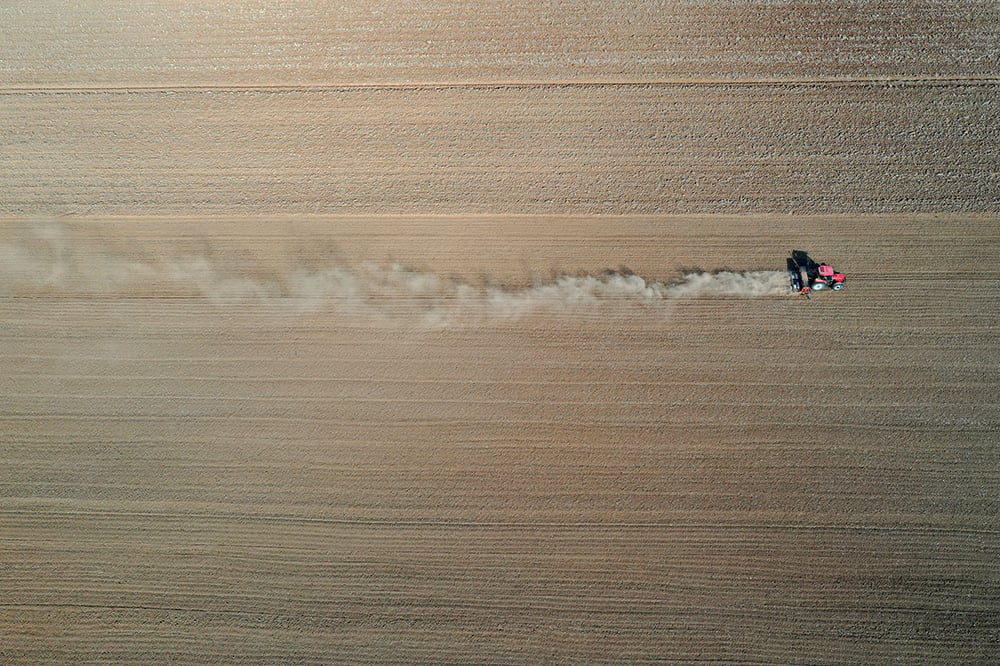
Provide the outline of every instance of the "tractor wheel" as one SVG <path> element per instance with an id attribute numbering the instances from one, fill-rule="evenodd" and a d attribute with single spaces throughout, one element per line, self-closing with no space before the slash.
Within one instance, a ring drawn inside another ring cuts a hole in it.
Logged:
<path id="1" fill-rule="evenodd" d="M 834 283 L 831 287 L 832 290 L 837 291 L 842 290 L 844 287 L 844 283 L 840 282 L 836 283 Z"/>
<path id="2" fill-rule="evenodd" d="M 820 280 L 816 280 L 812 285 L 812 291 L 819 291 L 825 289 L 828 285 L 824 281 Z"/>

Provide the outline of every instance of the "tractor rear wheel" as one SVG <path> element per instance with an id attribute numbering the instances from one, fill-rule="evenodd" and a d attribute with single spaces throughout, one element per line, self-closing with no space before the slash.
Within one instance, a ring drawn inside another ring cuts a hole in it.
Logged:
<path id="1" fill-rule="evenodd" d="M 819 291 L 825 289 L 828 285 L 824 281 L 820 280 L 816 280 L 812 285 L 812 291 Z"/>

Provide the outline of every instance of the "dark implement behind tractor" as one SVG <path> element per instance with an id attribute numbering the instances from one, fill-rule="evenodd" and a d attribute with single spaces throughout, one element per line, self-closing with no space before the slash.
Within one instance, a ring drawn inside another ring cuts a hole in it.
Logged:
<path id="1" fill-rule="evenodd" d="M 844 274 L 835 270 L 830 264 L 814 262 L 805 251 L 795 250 L 787 260 L 787 265 L 791 289 L 796 292 L 804 295 L 808 298 L 813 291 L 820 291 L 828 288 L 834 291 L 838 291 L 844 288 L 846 279 Z"/>

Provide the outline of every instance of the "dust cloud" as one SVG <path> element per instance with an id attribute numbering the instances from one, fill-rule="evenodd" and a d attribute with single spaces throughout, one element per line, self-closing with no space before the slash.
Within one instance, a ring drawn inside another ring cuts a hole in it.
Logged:
<path id="1" fill-rule="evenodd" d="M 334 265 L 319 269 L 291 266 L 267 279 L 253 273 L 253 266 L 240 266 L 238 261 L 221 261 L 198 255 L 160 256 L 141 260 L 120 256 L 106 250 L 72 242 L 62 224 L 34 224 L 12 242 L 0 243 L 0 297 L 195 298 L 218 304 L 268 305 L 305 313 L 330 309 L 353 315 L 386 319 L 418 317 L 426 324 L 445 325 L 464 319 L 487 318 L 517 319 L 535 312 L 570 313 L 595 312 L 607 307 L 664 307 L 674 300 L 705 298 L 772 298 L 789 294 L 785 276 L 782 271 L 688 271 L 669 280 L 652 280 L 627 271 L 606 271 L 598 274 L 562 275 L 536 280 L 526 285 L 505 285 L 486 277 L 477 283 L 393 264 L 364 263 L 354 267 Z"/>

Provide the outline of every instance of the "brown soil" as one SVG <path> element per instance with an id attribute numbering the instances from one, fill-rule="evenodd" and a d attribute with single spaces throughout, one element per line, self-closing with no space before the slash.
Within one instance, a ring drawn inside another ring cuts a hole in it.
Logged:
<path id="1" fill-rule="evenodd" d="M 387 214 L 425 213 L 616 214 L 773 212 L 800 214 L 865 212 L 1000 211 L 1000 106 L 999 83 L 910 84 L 610 85 L 394 88 L 13 92 L 1 97 L 7 109 L 8 169 L 0 199 L 3 210 L 24 215 Z"/>
<path id="2" fill-rule="evenodd" d="M 1000 588 L 1000 355 L 997 346 L 1000 221 L 995 3 L 852 4 L 684 3 L 625 14 L 619 3 L 423 3 L 421 12 L 355 1 L 334 15 L 329 3 L 149 3 L 111 9 L 102 2 L 0 9 L 0 596 L 0 662 L 7 663 L 880 663 L 991 663 L 996 651 Z M 801 248 L 847 272 L 847 289 L 804 300 L 787 293 L 682 289 L 684 275 L 719 270 L 781 273 L 789 250 Z M 651 297 L 552 287 L 557 277 L 603 286 L 607 269 L 644 284 Z M 500 296 L 532 307 L 494 308 Z"/>

